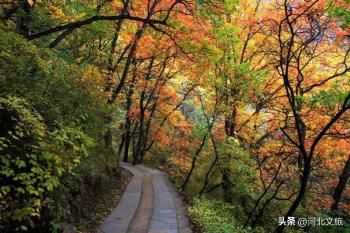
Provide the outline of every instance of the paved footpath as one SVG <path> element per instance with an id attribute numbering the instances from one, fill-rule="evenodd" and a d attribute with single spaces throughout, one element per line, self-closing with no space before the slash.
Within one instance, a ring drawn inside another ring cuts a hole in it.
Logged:
<path id="1" fill-rule="evenodd" d="M 166 174 L 158 170 L 147 167 L 143 165 L 137 165 L 135 166 L 121 162 L 121 166 L 131 172 L 133 176 L 118 205 L 107 218 L 100 227 L 100 233 L 192 233 L 187 216 L 187 211 L 180 196 L 170 182 Z"/>

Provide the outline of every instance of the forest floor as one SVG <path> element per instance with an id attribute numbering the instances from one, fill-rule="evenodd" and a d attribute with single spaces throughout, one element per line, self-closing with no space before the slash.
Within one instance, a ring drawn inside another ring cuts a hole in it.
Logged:
<path id="1" fill-rule="evenodd" d="M 121 173 L 121 177 L 112 181 L 109 185 L 109 191 L 101 194 L 97 197 L 95 196 L 90 198 L 90 201 L 87 202 L 88 206 L 84 209 L 87 210 L 86 216 L 78 223 L 76 227 L 77 229 L 77 233 L 95 233 L 99 232 L 98 228 L 102 223 L 115 206 L 117 206 L 121 199 L 129 183 L 132 178 L 132 174 L 126 169 L 122 169 Z"/>
<path id="2" fill-rule="evenodd" d="M 130 171 L 133 175 L 132 179 L 129 184 L 123 196 L 118 205 L 106 219 L 100 228 L 100 233 L 192 233 L 187 215 L 187 209 L 184 205 L 182 198 L 171 184 L 166 174 L 157 169 L 153 169 L 142 165 L 133 166 L 128 164 L 123 163 L 122 167 Z"/>

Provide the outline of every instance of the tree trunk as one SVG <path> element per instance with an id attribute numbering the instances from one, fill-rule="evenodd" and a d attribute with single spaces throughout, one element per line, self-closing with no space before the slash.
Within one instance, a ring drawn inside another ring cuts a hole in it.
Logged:
<path id="1" fill-rule="evenodd" d="M 224 168 L 222 172 L 222 185 L 224 198 L 225 202 L 229 203 L 233 203 L 232 194 L 232 192 L 231 191 L 234 185 L 231 181 L 230 178 L 230 174 L 231 172 L 229 168 Z"/>
<path id="2" fill-rule="evenodd" d="M 118 151 L 118 158 L 120 158 L 122 150 L 124 146 L 125 141 L 125 137 L 123 134 L 121 140 Z"/>
<path id="3" fill-rule="evenodd" d="M 143 143 L 144 135 L 144 111 L 141 111 L 141 113 L 139 125 L 139 131 L 138 138 L 137 142 L 135 156 L 134 154 L 133 164 L 138 164 L 140 163 L 141 153 Z"/>
<path id="4" fill-rule="evenodd" d="M 224 199 L 226 202 L 231 203 L 233 202 L 232 197 L 232 191 L 233 185 L 231 181 L 230 180 L 231 172 L 229 167 L 223 169 L 222 174 L 222 187 L 223 191 Z M 227 138 L 232 137 L 234 137 L 235 133 L 236 123 L 237 110 L 236 106 L 233 106 L 232 109 L 231 114 L 229 117 L 225 116 L 225 128 L 226 136 Z"/>
<path id="5" fill-rule="evenodd" d="M 113 135 L 111 127 L 112 122 L 113 124 L 113 119 L 110 115 L 106 117 L 106 122 L 109 126 L 108 125 L 107 130 L 104 136 L 104 144 L 106 148 L 114 149 L 113 148 L 112 142 L 113 140 Z"/>
<path id="6" fill-rule="evenodd" d="M 350 154 L 349 156 L 343 170 L 341 175 L 340 175 L 338 183 L 334 191 L 333 197 L 334 201 L 333 205 L 332 205 L 331 209 L 336 210 L 338 210 L 338 206 L 341 199 L 342 194 L 346 186 L 348 180 L 350 176 Z"/>
<path id="7" fill-rule="evenodd" d="M 24 37 L 28 37 L 29 35 L 29 29 L 28 24 L 29 26 L 31 19 L 32 21 L 31 12 L 31 5 L 25 0 L 21 0 L 17 2 L 19 5 L 16 17 L 16 29 L 17 33 L 24 36 Z"/>
<path id="8" fill-rule="evenodd" d="M 191 165 L 191 167 L 186 177 L 184 182 L 181 187 L 182 190 L 184 190 L 192 174 L 195 167 L 197 158 L 198 156 L 205 144 L 206 139 L 208 135 L 208 130 L 207 132 L 204 136 L 201 143 L 199 148 L 197 150 L 193 158 Z"/>
<path id="9" fill-rule="evenodd" d="M 205 191 L 206 188 L 209 182 L 209 176 L 217 162 L 218 162 L 219 158 L 219 154 L 216 145 L 216 143 L 210 130 L 209 135 L 210 133 L 211 142 L 212 142 L 215 154 L 215 157 L 210 167 L 206 173 L 204 181 L 204 183 L 199 194 L 199 197 L 201 197 Z"/>
<path id="10" fill-rule="evenodd" d="M 107 91 L 111 90 L 113 79 L 113 77 L 112 76 L 114 67 L 113 66 L 113 62 L 114 58 L 115 50 L 119 37 L 119 35 L 123 21 L 124 20 L 120 20 L 116 23 L 116 27 L 113 39 L 112 38 L 110 53 L 108 59 L 108 75 L 107 84 L 105 90 L 106 91 Z M 125 14 L 126 8 L 129 2 L 130 1 L 127 1 L 126 5 L 123 9 L 120 14 L 123 15 Z"/>
<path id="11" fill-rule="evenodd" d="M 234 136 L 235 130 L 235 125 L 237 112 L 237 108 L 235 107 L 232 108 L 231 116 L 229 117 L 226 116 L 225 119 L 225 131 L 227 136 L 230 137 Z"/>
<path id="12" fill-rule="evenodd" d="M 304 166 L 303 175 L 301 179 L 301 183 L 298 195 L 296 199 L 295 199 L 287 213 L 285 214 L 284 219 L 288 219 L 288 217 L 291 217 L 297 208 L 300 204 L 306 192 L 308 182 L 310 174 L 311 166 L 311 157 L 306 157 L 305 161 L 304 162 Z M 277 233 L 282 233 L 285 227 L 285 225 L 281 224 L 283 225 L 278 226 L 276 230 Z"/>
<path id="13" fill-rule="evenodd" d="M 131 138 L 130 137 L 130 132 L 127 132 L 124 137 L 125 137 L 124 153 L 123 160 L 124 162 L 128 162 L 128 158 L 130 143 Z"/>
<path id="14" fill-rule="evenodd" d="M 135 56 L 135 55 L 139 41 L 140 40 L 148 25 L 147 23 L 143 23 L 140 29 L 136 32 L 134 41 L 131 46 L 123 71 L 119 84 L 113 88 L 111 97 L 110 102 L 112 102 L 116 99 L 123 87 L 125 83 L 128 74 L 129 68 Z M 154 13 L 154 11 L 156 7 L 159 2 L 154 2 L 151 8 L 147 17 L 147 19 L 150 19 Z"/>
<path id="15" fill-rule="evenodd" d="M 136 132 L 136 128 L 138 128 L 138 124 L 137 124 L 134 129 L 134 132 L 131 138 L 132 142 L 132 151 L 133 149 L 132 153 L 132 157 L 135 158 L 136 156 L 137 141 Z"/>
<path id="16" fill-rule="evenodd" d="M 244 227 L 248 227 L 247 226 L 250 220 L 253 216 L 257 208 L 259 207 L 260 203 L 271 188 L 273 184 L 276 180 L 280 171 L 282 164 L 283 163 L 280 163 L 276 172 L 268 186 L 266 187 L 264 183 L 263 187 L 264 185 L 264 190 L 257 200 L 256 201 L 254 206 L 252 210 L 248 213 L 248 217 L 244 224 Z M 259 165 L 260 167 L 260 162 Z"/>
<path id="17" fill-rule="evenodd" d="M 144 156 L 146 151 L 147 151 L 147 147 L 149 131 L 151 125 L 151 121 L 154 115 L 156 107 L 157 107 L 157 102 L 155 102 L 151 109 L 151 112 L 148 120 L 147 123 L 146 129 L 144 135 L 143 143 L 141 151 L 140 159 L 140 163 L 144 162 L 143 161 Z"/>
<path id="18" fill-rule="evenodd" d="M 276 188 L 276 189 L 271 197 L 269 198 L 268 199 L 263 205 L 252 224 L 252 228 L 254 228 L 258 222 L 261 217 L 263 216 L 264 212 L 264 211 L 266 208 L 272 201 L 277 195 L 279 190 L 283 183 L 282 181 L 281 183 L 279 183 L 277 187 Z"/>

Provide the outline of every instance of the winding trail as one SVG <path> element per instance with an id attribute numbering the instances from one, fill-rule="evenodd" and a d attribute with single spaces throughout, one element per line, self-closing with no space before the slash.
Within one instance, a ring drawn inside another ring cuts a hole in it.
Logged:
<path id="1" fill-rule="evenodd" d="M 166 174 L 158 170 L 147 167 L 143 165 L 137 165 L 135 166 L 121 162 L 121 166 L 131 172 L 133 176 L 121 200 L 118 205 L 106 219 L 99 229 L 101 233 L 192 233 L 187 216 L 187 211 L 180 196 L 170 182 Z"/>

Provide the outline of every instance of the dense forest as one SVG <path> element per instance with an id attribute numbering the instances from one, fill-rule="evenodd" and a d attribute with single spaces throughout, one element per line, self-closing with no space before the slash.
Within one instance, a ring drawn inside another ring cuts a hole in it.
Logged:
<path id="1" fill-rule="evenodd" d="M 86 205 L 106 192 L 121 179 L 120 161 L 156 167 L 169 174 L 170 179 L 186 199 L 190 218 L 197 233 L 330 232 L 350 232 L 350 226 L 350 22 L 350 0 L 92 0 L 88 1 L 66 0 L 0 0 L 0 232 L 62 232 L 62 222 L 73 224 L 80 232 L 93 232 L 77 226 L 87 218 Z M 303 226 L 281 224 L 280 220 L 304 218 L 342 219 L 341 224 L 320 224 Z"/>

